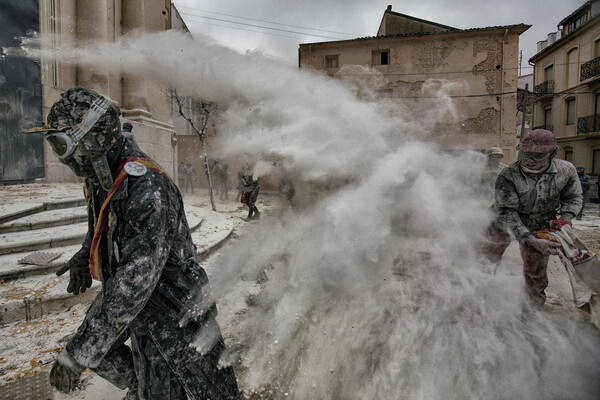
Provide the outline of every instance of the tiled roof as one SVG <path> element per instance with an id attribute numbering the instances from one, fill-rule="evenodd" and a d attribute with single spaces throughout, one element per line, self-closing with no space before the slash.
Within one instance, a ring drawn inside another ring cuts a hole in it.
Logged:
<path id="1" fill-rule="evenodd" d="M 300 45 L 315 44 L 320 44 L 344 42 L 358 41 L 388 38 L 392 38 L 415 37 L 435 35 L 455 34 L 476 32 L 483 31 L 490 31 L 504 29 L 522 29 L 519 34 L 524 32 L 531 27 L 531 25 L 523 24 L 513 24 L 515 25 L 496 26 L 477 28 L 450 30 L 443 32 L 425 32 L 402 34 L 379 36 L 362 37 L 353 39 L 332 41 L 320 42 L 303 43 Z"/>
<path id="2" fill-rule="evenodd" d="M 404 14 L 389 10 L 386 10 L 384 14 L 391 14 L 412 20 L 418 22 L 426 23 L 429 24 L 434 25 L 441 28 L 445 28 L 449 30 L 450 31 L 460 31 L 460 29 L 446 25 L 440 24 L 436 22 L 430 21 Z"/>
<path id="3" fill-rule="evenodd" d="M 574 31 L 558 39 L 554 42 L 543 49 L 530 58 L 529 61 L 531 61 L 535 58 L 537 58 L 551 49 L 553 49 L 564 42 L 562 41 L 566 39 L 573 37 L 571 35 L 575 32 L 576 32 L 585 27 L 592 22 L 598 20 L 600 17 L 600 15 L 596 15 L 598 16 L 593 17 L 581 26 Z"/>
<path id="4" fill-rule="evenodd" d="M 573 17 L 592 3 L 594 1 L 587 1 L 587 2 L 573 12 L 569 15 L 559 22 L 558 26 L 559 26 L 563 25 L 566 21 Z"/>

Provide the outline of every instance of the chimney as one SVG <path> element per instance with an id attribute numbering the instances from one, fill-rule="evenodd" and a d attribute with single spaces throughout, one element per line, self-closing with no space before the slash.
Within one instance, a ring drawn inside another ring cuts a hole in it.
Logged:
<path id="1" fill-rule="evenodd" d="M 538 41 L 537 44 L 537 50 L 538 54 L 540 52 L 547 47 L 548 43 L 548 41 L 546 40 L 542 41 Z"/>
<path id="2" fill-rule="evenodd" d="M 388 5 L 387 8 L 387 10 L 385 11 L 391 12 L 392 10 L 392 5 Z"/>
<path id="3" fill-rule="evenodd" d="M 548 33 L 547 38 L 547 44 L 549 45 L 553 44 L 556 40 L 557 36 L 557 32 L 550 32 L 552 33 Z"/>

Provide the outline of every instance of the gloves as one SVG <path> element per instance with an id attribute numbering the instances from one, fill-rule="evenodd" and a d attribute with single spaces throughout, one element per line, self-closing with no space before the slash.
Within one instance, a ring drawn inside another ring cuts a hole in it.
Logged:
<path id="1" fill-rule="evenodd" d="M 570 222 L 571 218 L 568 218 L 568 222 L 566 219 L 561 219 L 563 218 L 559 219 L 558 219 L 551 221 L 550 225 L 551 227 L 551 229 L 560 230 L 563 226 L 568 225 L 572 226 L 572 224 Z M 568 214 L 567 215 L 568 217 L 572 217 Z"/>
<path id="2" fill-rule="evenodd" d="M 58 390 L 62 392 L 67 393 L 75 389 L 79 381 L 80 374 L 86 369 L 82 366 L 70 356 L 66 349 L 63 349 L 59 355 L 58 359 L 55 362 L 50 372 L 50 383 Z"/>
<path id="3" fill-rule="evenodd" d="M 92 278 L 89 269 L 89 250 L 83 247 L 63 266 L 55 273 L 59 276 L 63 275 L 66 271 L 70 270 L 69 283 L 67 288 L 67 292 L 76 295 L 83 293 L 92 285 Z"/>
<path id="4" fill-rule="evenodd" d="M 555 255 L 559 253 L 559 248 L 561 247 L 560 243 L 542 239 L 536 238 L 533 233 L 525 239 L 525 243 L 540 253 L 544 255 L 548 255 L 552 254 Z"/>
<path id="5" fill-rule="evenodd" d="M 570 214 L 566 213 L 560 215 L 559 220 L 565 221 L 565 222 L 571 226 L 572 226 L 572 221 L 571 223 L 573 216 Z"/>

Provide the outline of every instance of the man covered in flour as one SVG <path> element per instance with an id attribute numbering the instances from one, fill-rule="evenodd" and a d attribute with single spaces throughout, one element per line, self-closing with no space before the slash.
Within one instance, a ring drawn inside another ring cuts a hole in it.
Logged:
<path id="1" fill-rule="evenodd" d="M 82 324 L 60 354 L 51 371 L 50 378 L 52 385 L 64 392 L 74 390 L 84 369 L 89 368 L 118 387 L 129 390 L 126 398 L 139 399 L 234 399 L 239 396 L 236 380 L 232 366 L 220 367 L 219 363 L 224 344 L 215 316 L 217 312 L 215 302 L 210 299 L 196 318 L 180 326 L 181 318 L 187 309 L 186 301 L 193 290 L 204 286 L 208 292 L 208 277 L 195 258 L 195 249 L 186 219 L 180 192 L 165 172 L 126 137 L 122 135 L 119 117 L 120 111 L 113 101 L 91 90 L 77 87 L 67 90 L 51 108 L 45 128 L 40 129 L 59 160 L 70 167 L 76 175 L 85 178 L 87 187 L 89 230 L 81 250 L 56 274 L 70 273 L 69 292 L 77 294 L 90 287 L 92 277 L 102 281 L 102 290 L 91 305 Z M 200 353 L 190 345 L 199 334 L 204 338 L 211 338 Z M 131 346 L 125 344 L 129 338 Z"/>
<path id="2" fill-rule="evenodd" d="M 551 131 L 539 129 L 528 133 L 520 142 L 520 159 L 500 172 L 495 183 L 495 206 L 498 216 L 487 232 L 486 244 L 483 246 L 484 254 L 495 269 L 512 240 L 518 240 L 523 264 L 523 272 L 527 294 L 532 306 L 539 309 L 543 308 L 546 298 L 545 290 L 548 285 L 547 268 L 550 254 L 558 254 L 559 244 L 536 237 L 534 231 L 550 228 L 553 220 L 558 219 L 570 224 L 572 219 L 582 208 L 582 192 L 575 168 L 570 162 L 555 158 L 557 151 L 557 140 Z"/>

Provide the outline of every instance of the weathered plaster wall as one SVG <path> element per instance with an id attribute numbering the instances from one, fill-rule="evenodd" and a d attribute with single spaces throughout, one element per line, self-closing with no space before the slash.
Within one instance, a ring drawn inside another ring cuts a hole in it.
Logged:
<path id="1" fill-rule="evenodd" d="M 334 76 L 340 68 L 325 68 L 325 56 L 338 54 L 340 67 L 347 64 L 368 65 L 382 73 L 389 82 L 388 88 L 392 88 L 392 97 L 404 102 L 416 114 L 411 117 L 418 118 L 418 107 L 426 107 L 428 93 L 422 90 L 426 87 L 444 86 L 447 95 L 454 96 L 455 112 L 446 114 L 443 127 L 438 124 L 439 131 L 436 137 L 447 145 L 484 149 L 491 146 L 499 146 L 505 151 L 507 163 L 515 159 L 515 138 L 518 47 L 518 33 L 503 29 L 396 38 L 384 38 L 305 45 L 300 46 L 300 64 L 324 70 L 328 75 Z M 372 50 L 390 50 L 390 65 L 372 65 Z M 446 139 L 445 135 L 451 135 L 453 139 Z"/>

